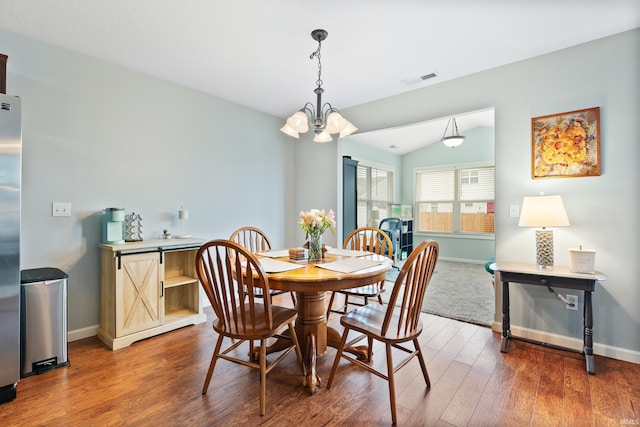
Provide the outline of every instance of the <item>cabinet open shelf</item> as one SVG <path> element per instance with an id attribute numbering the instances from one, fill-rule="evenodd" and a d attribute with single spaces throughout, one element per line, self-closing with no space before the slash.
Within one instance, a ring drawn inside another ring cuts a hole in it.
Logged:
<path id="1" fill-rule="evenodd" d="M 199 282 L 190 282 L 192 283 L 165 288 L 164 303 L 165 320 L 171 315 L 184 311 L 191 313 L 197 313 L 199 309 Z"/>
<path id="2" fill-rule="evenodd" d="M 166 278 L 165 280 L 165 284 L 164 282 L 165 289 L 177 286 L 185 285 L 187 284 L 198 283 L 198 279 L 193 277 L 185 276 L 176 276 L 178 277 Z"/>
<path id="3" fill-rule="evenodd" d="M 165 314 L 165 323 L 172 323 L 181 320 L 188 316 L 198 315 L 197 311 L 194 311 L 187 308 L 179 308 L 171 311 Z"/>

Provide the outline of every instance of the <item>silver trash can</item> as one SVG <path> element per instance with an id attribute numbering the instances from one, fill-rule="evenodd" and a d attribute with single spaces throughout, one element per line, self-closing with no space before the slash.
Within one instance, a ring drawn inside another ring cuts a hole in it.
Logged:
<path id="1" fill-rule="evenodd" d="M 69 364 L 67 352 L 67 274 L 56 268 L 40 268 L 21 271 L 21 377 L 43 373 L 61 366 L 65 366 Z"/>

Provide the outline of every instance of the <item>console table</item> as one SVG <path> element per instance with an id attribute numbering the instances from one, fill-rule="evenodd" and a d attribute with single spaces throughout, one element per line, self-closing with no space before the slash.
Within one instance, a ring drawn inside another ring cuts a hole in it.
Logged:
<path id="1" fill-rule="evenodd" d="M 100 325 L 97 336 L 113 351 L 130 345 L 134 342 L 189 325 L 205 322 L 207 316 L 203 313 L 199 281 L 195 272 L 195 256 L 204 239 L 164 239 L 116 244 L 100 244 L 101 252 L 101 298 Z"/>
<path id="2" fill-rule="evenodd" d="M 584 324 L 583 339 L 583 351 L 586 361 L 586 369 L 589 374 L 595 374 L 595 368 L 593 350 L 593 325 L 592 294 L 595 288 L 596 281 L 604 281 L 609 278 L 602 273 L 596 272 L 592 274 L 571 272 L 569 268 L 564 266 L 556 266 L 549 268 L 540 268 L 534 264 L 507 262 L 499 262 L 494 265 L 494 270 L 500 272 L 500 277 L 503 292 L 502 297 L 502 327 L 501 352 L 507 352 L 509 339 L 511 338 L 509 306 L 509 283 L 512 282 L 549 287 L 557 287 L 584 291 L 584 301 L 583 320 Z"/>

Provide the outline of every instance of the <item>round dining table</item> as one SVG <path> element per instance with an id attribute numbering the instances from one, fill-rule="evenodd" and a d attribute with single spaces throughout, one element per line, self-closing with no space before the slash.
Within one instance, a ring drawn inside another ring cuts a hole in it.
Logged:
<path id="1" fill-rule="evenodd" d="M 360 287 L 385 281 L 387 271 L 392 268 L 392 260 L 384 256 L 373 254 L 359 256 L 358 259 L 377 261 L 381 264 L 351 272 L 342 272 L 320 267 L 318 264 L 333 262 L 348 258 L 348 251 L 341 250 L 339 254 L 325 253 L 321 262 L 303 262 L 301 268 L 277 273 L 267 273 L 270 288 L 279 290 L 292 291 L 296 292 L 296 308 L 298 315 L 295 326 L 303 357 L 305 372 L 304 384 L 312 394 L 317 390 L 321 382 L 316 370 L 316 358 L 322 356 L 325 352 L 328 345 L 337 349 L 342 333 L 327 325 L 326 308 L 326 296 L 327 292 Z M 363 361 L 367 356 L 367 346 L 345 348 Z M 280 350 L 282 346 L 277 341 L 267 351 L 275 352 Z M 281 261 L 289 261 L 288 257 L 277 258 Z"/>

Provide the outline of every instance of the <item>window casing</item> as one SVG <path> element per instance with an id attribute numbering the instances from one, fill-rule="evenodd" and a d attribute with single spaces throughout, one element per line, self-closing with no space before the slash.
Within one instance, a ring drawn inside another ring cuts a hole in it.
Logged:
<path id="1" fill-rule="evenodd" d="M 390 210 L 390 204 L 393 203 L 393 172 L 360 164 L 357 167 L 357 227 L 369 226 L 372 225 L 377 226 L 380 219 L 388 217 Z"/>
<path id="2" fill-rule="evenodd" d="M 466 167 L 431 170 L 417 170 L 416 175 L 415 207 L 416 217 L 416 231 L 426 232 L 494 234 L 494 166 L 485 167 Z"/>

